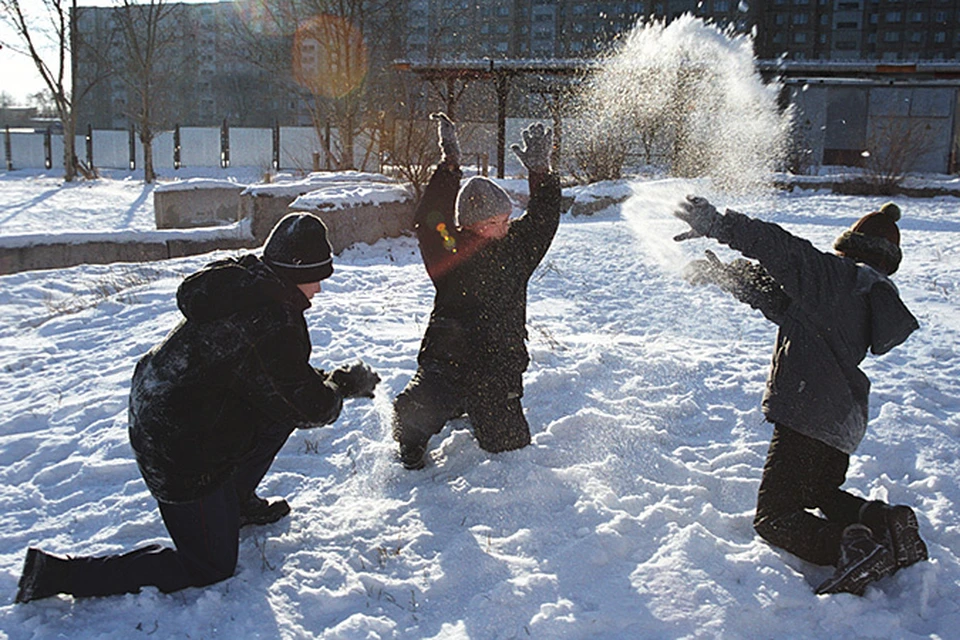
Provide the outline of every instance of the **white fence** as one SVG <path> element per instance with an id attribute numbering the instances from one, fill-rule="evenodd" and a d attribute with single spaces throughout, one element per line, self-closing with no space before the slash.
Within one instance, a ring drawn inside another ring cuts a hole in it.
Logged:
<path id="1" fill-rule="evenodd" d="M 232 166 L 259 167 L 266 170 L 274 166 L 274 158 L 278 158 L 280 169 L 309 170 L 317 166 L 327 169 L 327 156 L 323 143 L 312 127 L 279 127 L 279 148 L 274 147 L 274 130 L 269 128 L 229 128 L 226 146 L 221 144 L 221 128 L 181 127 L 179 131 L 179 164 L 177 157 L 174 131 L 163 132 L 153 139 L 153 160 L 155 168 L 215 167 Z M 0 130 L 3 143 L 0 147 L 0 170 L 50 168 L 63 167 L 63 139 L 61 134 L 49 134 L 42 131 Z M 140 141 L 127 130 L 101 130 L 93 129 L 88 141 L 86 131 L 76 136 L 75 153 L 84 162 L 91 160 L 93 167 L 124 170 L 143 167 L 143 150 Z M 370 141 L 363 137 L 357 141 L 354 157 L 358 163 L 368 156 L 367 165 L 360 170 L 377 170 L 378 153 L 366 154 Z M 332 144 L 337 144 L 337 135 L 334 129 L 331 134 Z"/>
<path id="2" fill-rule="evenodd" d="M 323 142 L 313 127 L 279 127 L 279 148 L 274 147 L 275 129 L 228 127 L 227 145 L 222 146 L 220 127 L 179 127 L 179 165 L 174 131 L 160 133 L 153 141 L 153 160 L 155 169 L 211 167 L 223 167 L 228 159 L 230 167 L 256 167 L 265 171 L 272 168 L 306 171 L 330 168 Z M 42 131 L 5 130 L 0 127 L 0 170 L 59 168 L 63 163 L 63 147 L 62 134 L 49 135 Z M 76 136 L 75 154 L 84 162 L 91 160 L 95 168 L 128 170 L 143 168 L 143 153 L 140 141 L 127 130 L 94 130 L 90 133 L 89 152 L 86 131 Z M 459 134 L 465 165 L 485 166 L 489 162 L 496 166 L 497 137 L 495 123 L 461 123 Z M 361 171 L 380 171 L 380 149 L 372 144 L 368 136 L 362 135 L 354 143 L 354 159 Z M 507 118 L 505 168 L 510 175 L 523 169 L 509 150 L 510 143 L 520 141 L 522 129 L 535 120 Z M 339 145 L 337 130 L 333 128 L 330 133 L 332 149 Z M 279 166 L 274 168 L 275 157 Z"/>

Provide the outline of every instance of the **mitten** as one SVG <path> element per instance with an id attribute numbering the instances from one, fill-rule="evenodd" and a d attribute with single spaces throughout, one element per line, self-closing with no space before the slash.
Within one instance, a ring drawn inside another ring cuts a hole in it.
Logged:
<path id="1" fill-rule="evenodd" d="M 340 366 L 329 374 L 328 380 L 337 386 L 342 396 L 348 398 L 367 397 L 374 398 L 374 389 L 381 379 L 369 366 L 360 361 L 352 364 Z"/>
<path id="2" fill-rule="evenodd" d="M 682 276 L 689 284 L 694 285 L 719 284 L 722 279 L 724 279 L 726 266 L 712 251 L 705 250 L 706 259 L 693 260 L 684 267 Z"/>
<path id="3" fill-rule="evenodd" d="M 439 112 L 430 115 L 430 119 L 438 122 L 438 130 L 439 144 L 441 151 L 441 164 L 446 163 L 456 165 L 460 165 L 460 150 L 455 125 L 445 113 Z"/>
<path id="4" fill-rule="evenodd" d="M 674 212 L 674 216 L 690 224 L 691 230 L 675 236 L 674 241 L 680 241 L 700 237 L 718 238 L 721 230 L 723 217 L 711 203 L 704 198 L 695 196 L 687 196 L 686 201 L 682 202 L 679 209 Z"/>
<path id="5" fill-rule="evenodd" d="M 524 148 L 517 144 L 511 145 L 511 149 L 530 173 L 548 173 L 550 169 L 550 159 L 553 143 L 553 133 L 551 129 L 540 123 L 534 123 L 521 132 Z"/>

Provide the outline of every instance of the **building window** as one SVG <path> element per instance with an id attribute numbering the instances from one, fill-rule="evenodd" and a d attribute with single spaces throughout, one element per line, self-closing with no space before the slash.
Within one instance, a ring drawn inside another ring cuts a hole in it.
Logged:
<path id="1" fill-rule="evenodd" d="M 875 13 L 870 15 L 869 20 L 870 24 L 873 25 L 877 25 L 879 21 L 879 15 Z"/>
<path id="2" fill-rule="evenodd" d="M 794 43 L 803 44 L 807 42 L 807 34 L 803 32 L 794 34 Z"/>
<path id="3" fill-rule="evenodd" d="M 787 15 L 786 14 L 778 13 L 775 17 L 775 23 L 778 25 L 782 25 L 786 24 L 787 19 Z"/>
<path id="4" fill-rule="evenodd" d="M 725 12 L 729 11 L 729 4 L 728 0 L 715 0 L 714 5 L 714 12 Z"/>
<path id="5" fill-rule="evenodd" d="M 936 32 L 933 39 L 935 43 L 941 44 L 946 42 L 946 32 Z"/>
<path id="6" fill-rule="evenodd" d="M 883 38 L 885 42 L 900 42 L 900 33 L 896 31 L 889 31 L 884 33 L 884 38 Z"/>
<path id="7" fill-rule="evenodd" d="M 804 13 L 799 14 L 794 14 L 792 22 L 795 25 L 802 25 L 808 23 L 808 15 Z"/>
<path id="8" fill-rule="evenodd" d="M 892 11 L 886 13 L 885 19 L 887 23 L 897 23 L 901 22 L 902 18 L 902 12 L 896 11 Z"/>
<path id="9" fill-rule="evenodd" d="M 854 50 L 857 48 L 856 42 L 850 41 L 840 41 L 835 43 L 835 49 L 843 51 L 847 51 Z"/>
<path id="10" fill-rule="evenodd" d="M 918 43 L 922 42 L 922 32 L 913 31 L 908 33 L 908 37 L 909 41 L 913 43 Z"/>
<path id="11" fill-rule="evenodd" d="M 857 29 L 859 25 L 855 22 L 837 22 L 837 29 Z"/>
<path id="12" fill-rule="evenodd" d="M 910 14 L 910 22 L 918 23 L 924 21 L 924 16 L 923 12 L 919 11 L 915 11 Z"/>

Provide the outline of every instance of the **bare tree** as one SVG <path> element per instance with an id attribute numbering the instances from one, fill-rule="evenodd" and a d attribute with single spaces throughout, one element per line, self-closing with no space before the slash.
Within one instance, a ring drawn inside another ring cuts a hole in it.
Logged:
<path id="1" fill-rule="evenodd" d="M 904 118 L 890 117 L 878 119 L 873 125 L 867 139 L 866 149 L 863 153 L 865 173 L 869 181 L 879 194 L 892 195 L 909 172 L 915 168 L 922 157 L 932 146 L 934 133 L 929 124 L 921 120 Z"/>
<path id="2" fill-rule="evenodd" d="M 0 18 L 11 26 L 19 42 L 2 44 L 31 57 L 50 94 L 63 127 L 63 151 L 64 179 L 69 182 L 77 176 L 78 162 L 75 151 L 76 117 L 76 105 L 79 99 L 100 77 L 95 77 L 93 82 L 82 90 L 71 86 L 72 51 L 76 45 L 73 26 L 78 10 L 76 0 L 29 0 L 29 7 L 40 7 L 36 13 L 28 12 L 28 0 L 0 0 Z"/>
<path id="3" fill-rule="evenodd" d="M 357 140 L 376 140 L 381 123 L 380 112 L 391 112 L 398 98 L 391 76 L 391 63 L 398 55 L 401 30 L 396 26 L 402 18 L 404 3 L 387 0 L 250 0 L 246 8 L 258 17 L 255 21 L 236 21 L 236 39 L 244 44 L 243 58 L 264 70 L 279 93 L 295 96 L 302 113 L 310 119 L 321 141 L 327 164 L 340 169 L 355 168 L 354 146 Z M 366 155 L 373 157 L 369 146 Z"/>
<path id="4" fill-rule="evenodd" d="M 151 184 L 156 178 L 154 167 L 152 142 L 166 122 L 163 116 L 163 96 L 165 91 L 170 89 L 169 82 L 174 71 L 165 64 L 170 50 L 178 36 L 173 8 L 166 0 L 151 0 L 144 2 L 135 2 L 131 0 L 119 0 L 113 12 L 113 18 L 116 29 L 115 40 L 118 46 L 113 57 L 109 61 L 116 77 L 121 79 L 135 99 L 127 103 L 127 117 L 136 124 L 137 134 L 142 146 L 143 155 L 144 181 Z"/>

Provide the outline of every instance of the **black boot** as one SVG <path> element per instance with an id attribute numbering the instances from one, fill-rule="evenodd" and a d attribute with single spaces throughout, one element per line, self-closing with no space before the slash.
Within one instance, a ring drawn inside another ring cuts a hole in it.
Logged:
<path id="1" fill-rule="evenodd" d="M 897 569 L 906 567 L 928 558 L 927 548 L 919 533 L 919 526 L 915 513 L 910 507 L 903 505 L 891 506 L 879 501 L 873 501 L 865 505 L 861 510 L 861 522 L 871 528 L 895 556 Z"/>
<path id="2" fill-rule="evenodd" d="M 400 460 L 406 470 L 418 470 L 424 468 L 425 464 L 426 444 L 412 444 L 400 443 L 399 454 Z"/>
<path id="3" fill-rule="evenodd" d="M 240 527 L 253 524 L 258 525 L 270 524 L 279 520 L 290 513 L 290 508 L 286 500 L 280 498 L 269 500 L 258 497 L 255 493 L 251 493 L 245 500 L 241 498 L 239 523 Z"/>
<path id="4" fill-rule="evenodd" d="M 18 589 L 15 600 L 18 603 L 25 603 L 35 600 L 49 597 L 61 593 L 71 593 L 69 584 L 70 570 L 70 558 L 50 554 L 35 548 L 28 548 L 21 577 L 18 583 Z"/>
<path id="5" fill-rule="evenodd" d="M 874 540 L 870 529 L 863 524 L 854 524 L 846 527 L 843 532 L 841 541 L 840 556 L 834 575 L 819 586 L 815 592 L 819 595 L 846 592 L 862 596 L 867 585 L 892 573 L 897 569 L 896 558 L 884 545 Z"/>

